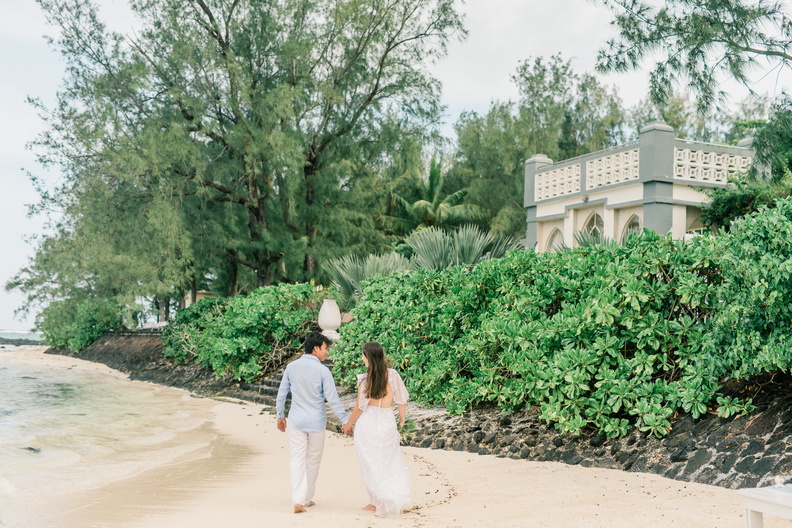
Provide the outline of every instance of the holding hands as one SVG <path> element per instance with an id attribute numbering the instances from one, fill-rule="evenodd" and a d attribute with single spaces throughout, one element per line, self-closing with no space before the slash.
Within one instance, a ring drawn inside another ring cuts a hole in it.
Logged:
<path id="1" fill-rule="evenodd" d="M 350 420 L 341 427 L 342 433 L 346 435 L 350 435 L 353 431 L 354 427 L 354 423 Z M 400 430 L 404 427 L 405 423 L 405 418 L 401 418 L 399 422 L 399 428 Z"/>

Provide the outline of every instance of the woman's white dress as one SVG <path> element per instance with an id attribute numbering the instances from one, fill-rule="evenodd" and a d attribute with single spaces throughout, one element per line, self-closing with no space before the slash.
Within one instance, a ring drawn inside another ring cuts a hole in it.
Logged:
<path id="1" fill-rule="evenodd" d="M 370 503 L 376 507 L 376 514 L 380 517 L 397 517 L 410 501 L 411 480 L 408 467 L 400 446 L 400 437 L 394 412 L 392 407 L 383 408 L 368 405 L 368 399 L 363 396 L 366 392 L 366 374 L 359 374 L 357 383 L 362 390 L 358 405 L 363 411 L 355 425 L 354 444 L 361 468 L 364 483 L 370 496 Z M 400 375 L 394 370 L 388 369 L 389 381 L 395 404 L 407 404 L 408 394 Z"/>

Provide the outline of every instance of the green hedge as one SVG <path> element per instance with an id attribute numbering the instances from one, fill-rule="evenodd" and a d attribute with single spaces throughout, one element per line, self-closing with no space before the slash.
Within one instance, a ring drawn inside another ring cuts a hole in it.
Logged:
<path id="1" fill-rule="evenodd" d="M 340 382 L 352 386 L 355 373 L 361 371 L 360 346 L 367 340 L 379 340 L 417 399 L 459 412 L 480 404 L 494 404 L 506 411 L 538 405 L 542 418 L 564 431 L 577 433 L 589 425 L 610 437 L 623 436 L 635 427 L 662 437 L 670 427 L 669 417 L 682 410 L 696 418 L 714 408 L 724 417 L 750 409 L 750 402 L 728 398 L 717 392 L 728 378 L 740 379 L 775 370 L 788 371 L 792 357 L 788 344 L 792 321 L 792 203 L 782 200 L 775 209 L 762 211 L 735 224 L 730 234 L 720 237 L 699 237 L 688 243 L 652 234 L 631 238 L 624 246 L 604 245 L 553 253 L 515 252 L 506 258 L 437 272 L 422 270 L 372 280 L 364 289 L 364 297 L 353 311 L 356 320 L 343 327 L 342 338 L 333 353 Z"/>
<path id="2" fill-rule="evenodd" d="M 231 376 L 235 379 L 249 381 L 280 367 L 286 359 L 300 348 L 303 338 L 315 323 L 321 301 L 328 296 L 327 290 L 308 284 L 283 284 L 260 288 L 248 295 L 225 298 L 207 298 L 177 312 L 175 319 L 163 332 L 165 344 L 164 354 L 177 362 L 193 362 L 210 368 L 217 377 Z"/>
<path id="3" fill-rule="evenodd" d="M 71 299 L 51 302 L 37 317 L 37 326 L 41 331 L 44 343 L 58 349 L 68 349 L 74 352 L 79 352 L 85 348 L 108 331 L 123 329 L 123 323 L 121 315 L 123 308 L 119 303 L 111 299 L 102 299 L 91 298 L 80 300 Z"/>

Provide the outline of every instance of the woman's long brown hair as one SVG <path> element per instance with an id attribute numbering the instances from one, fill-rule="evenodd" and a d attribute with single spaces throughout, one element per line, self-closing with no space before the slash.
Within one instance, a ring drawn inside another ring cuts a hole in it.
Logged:
<path id="1" fill-rule="evenodd" d="M 363 347 L 363 353 L 368 360 L 367 389 L 367 398 L 372 399 L 380 399 L 386 396 L 387 392 L 388 374 L 388 366 L 382 346 L 377 342 L 368 342 Z"/>

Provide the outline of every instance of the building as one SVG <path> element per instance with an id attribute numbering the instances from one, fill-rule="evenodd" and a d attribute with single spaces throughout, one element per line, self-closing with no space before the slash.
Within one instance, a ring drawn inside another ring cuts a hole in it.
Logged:
<path id="1" fill-rule="evenodd" d="M 641 129 L 638 142 L 615 147 L 556 163 L 540 153 L 526 161 L 524 205 L 527 209 L 527 228 L 525 244 L 539 251 L 551 251 L 564 245 L 573 247 L 575 233 L 586 230 L 599 233 L 612 240 L 621 241 L 630 234 L 647 228 L 661 234 L 670 233 L 676 239 L 702 230 L 701 205 L 709 198 L 703 193 L 707 188 L 728 186 L 729 178 L 749 167 L 752 159 L 750 141 L 742 141 L 738 147 L 724 146 L 678 139 L 672 127 L 660 122 L 654 122 Z"/>
<path id="2" fill-rule="evenodd" d="M 212 297 L 216 297 L 216 293 L 204 290 L 199 290 L 195 292 L 195 299 L 193 302 L 191 294 L 184 295 L 183 300 L 184 309 L 189 306 L 194 302 L 197 302 L 205 298 Z"/>

